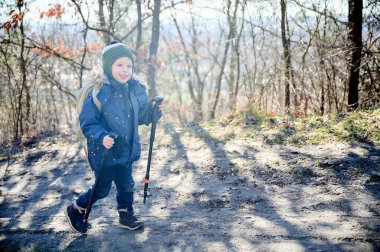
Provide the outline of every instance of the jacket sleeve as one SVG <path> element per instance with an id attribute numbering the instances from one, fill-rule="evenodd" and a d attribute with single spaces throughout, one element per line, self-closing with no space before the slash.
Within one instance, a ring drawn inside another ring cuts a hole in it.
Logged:
<path id="1" fill-rule="evenodd" d="M 90 142 L 100 145 L 104 144 L 103 143 L 103 139 L 108 133 L 106 129 L 101 125 L 101 114 L 93 101 L 92 96 L 88 96 L 84 102 L 82 110 L 79 116 L 80 126 L 84 135 L 89 143 Z"/>

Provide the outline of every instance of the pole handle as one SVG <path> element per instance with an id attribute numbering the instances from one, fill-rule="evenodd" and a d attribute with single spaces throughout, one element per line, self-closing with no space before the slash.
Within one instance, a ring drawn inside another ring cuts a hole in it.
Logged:
<path id="1" fill-rule="evenodd" d="M 156 122 L 156 120 L 155 120 L 159 109 L 159 105 L 163 102 L 164 98 L 160 96 L 156 96 L 153 100 L 155 103 L 155 105 L 153 109 L 153 122 Z"/>

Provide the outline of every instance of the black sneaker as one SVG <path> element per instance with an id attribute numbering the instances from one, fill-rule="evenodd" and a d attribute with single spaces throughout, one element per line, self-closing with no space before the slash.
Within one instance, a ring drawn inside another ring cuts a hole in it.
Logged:
<path id="1" fill-rule="evenodd" d="M 118 210 L 119 214 L 119 225 L 124 228 L 126 228 L 130 230 L 135 230 L 142 229 L 144 225 L 143 222 L 139 221 L 138 220 L 134 215 L 133 210 L 131 211 L 126 210 L 128 209 L 120 209 Z"/>
<path id="2" fill-rule="evenodd" d="M 80 233 L 86 233 L 90 226 L 89 224 L 84 222 L 84 210 L 86 209 L 80 209 L 78 210 L 79 207 L 74 202 L 68 206 L 64 209 L 65 215 L 69 221 L 69 223 L 72 229 Z"/>

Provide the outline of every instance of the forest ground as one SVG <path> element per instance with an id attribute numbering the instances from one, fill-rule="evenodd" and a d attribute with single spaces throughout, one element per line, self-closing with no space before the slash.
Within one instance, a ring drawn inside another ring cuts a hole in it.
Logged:
<path id="1" fill-rule="evenodd" d="M 96 203 L 91 214 L 92 229 L 85 236 L 71 231 L 64 214 L 63 210 L 73 198 L 90 186 L 94 181 L 79 143 L 72 134 L 62 134 L 31 141 L 22 149 L 6 149 L 0 163 L 0 251 L 267 251 L 380 251 L 380 135 L 369 131 L 370 126 L 379 122 L 380 115 L 378 111 L 370 114 L 361 114 L 368 124 L 359 128 L 354 125 L 347 126 L 345 119 L 332 120 L 328 118 L 311 119 L 300 128 L 297 123 L 272 119 L 263 124 L 253 116 L 244 116 L 242 124 L 232 117 L 216 123 L 162 124 L 157 131 L 153 155 L 150 186 L 152 195 L 144 206 L 141 197 L 136 194 L 135 212 L 145 223 L 146 227 L 139 231 L 128 231 L 118 227 L 114 185 L 108 198 Z M 142 159 L 135 165 L 134 176 L 137 190 L 141 189 L 146 167 L 149 129 L 145 127 L 142 131 Z"/>

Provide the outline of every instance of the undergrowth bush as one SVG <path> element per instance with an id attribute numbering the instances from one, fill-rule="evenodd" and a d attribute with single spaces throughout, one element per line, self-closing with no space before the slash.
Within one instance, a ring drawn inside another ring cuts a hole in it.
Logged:
<path id="1" fill-rule="evenodd" d="M 219 120 L 219 125 L 233 127 L 245 128 L 245 132 L 244 136 L 248 137 L 258 135 L 275 134 L 272 138 L 274 143 L 279 144 L 292 144 L 297 145 L 305 143 L 316 144 L 322 144 L 327 142 L 342 141 L 365 141 L 380 145 L 380 106 L 371 110 L 360 111 L 356 111 L 344 114 L 328 114 L 323 116 L 313 115 L 307 117 L 299 116 L 291 116 L 277 115 L 273 112 L 265 113 L 250 108 L 230 114 L 226 117 Z M 229 134 L 227 140 L 235 137 L 241 134 Z M 256 132 L 259 130 L 265 130 L 260 133 Z"/>

